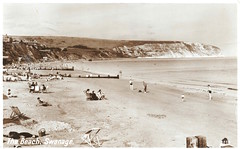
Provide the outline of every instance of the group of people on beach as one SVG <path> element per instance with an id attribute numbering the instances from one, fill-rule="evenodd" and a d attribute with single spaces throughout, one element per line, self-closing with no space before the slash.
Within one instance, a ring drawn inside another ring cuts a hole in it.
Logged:
<path id="1" fill-rule="evenodd" d="M 12 95 L 11 89 L 8 89 L 7 93 L 7 97 L 10 98 L 16 98 L 17 96 L 16 95 Z"/>
<path id="2" fill-rule="evenodd" d="M 63 80 L 63 75 L 62 75 L 57 72 L 56 74 L 50 74 L 48 78 L 47 77 L 46 81 L 54 80 L 55 79 L 59 80 Z"/>
<path id="3" fill-rule="evenodd" d="M 96 94 L 94 90 L 91 92 L 90 89 L 88 89 L 83 92 L 86 94 L 87 100 L 102 100 L 106 99 L 105 95 L 101 90 L 100 88 Z"/>
<path id="4" fill-rule="evenodd" d="M 208 97 L 208 99 L 211 100 L 212 100 L 212 90 L 210 85 L 208 83 L 208 89 L 207 90 L 209 99 Z M 143 92 L 146 93 L 147 93 L 147 84 L 144 80 L 143 82 Z M 134 90 L 133 85 L 133 80 L 131 79 L 129 80 L 129 84 L 130 90 L 134 91 L 132 90 Z M 186 101 L 185 100 L 185 96 L 186 95 L 182 94 L 181 97 L 182 102 Z M 139 92 L 142 92 L 140 89 Z"/>
<path id="5" fill-rule="evenodd" d="M 208 91 L 208 96 L 209 98 L 207 99 L 212 100 L 212 90 L 210 85 L 208 83 L 208 85 L 207 88 L 208 86 L 207 93 Z M 185 100 L 185 96 L 186 95 L 182 94 L 181 97 L 182 102 L 186 101 Z"/>
<path id="6" fill-rule="evenodd" d="M 143 92 L 146 93 L 147 93 L 147 84 L 144 80 L 143 82 Z M 133 85 L 133 80 L 131 78 L 129 81 L 130 90 L 134 91 L 132 90 L 134 90 Z M 142 92 L 142 90 L 139 90 L 139 92 Z"/>
<path id="7" fill-rule="evenodd" d="M 47 88 L 43 83 L 40 88 L 40 86 L 39 86 L 37 82 L 31 82 L 33 83 L 29 83 L 29 93 L 31 93 L 42 92 L 40 91 L 44 92 L 48 89 Z"/>

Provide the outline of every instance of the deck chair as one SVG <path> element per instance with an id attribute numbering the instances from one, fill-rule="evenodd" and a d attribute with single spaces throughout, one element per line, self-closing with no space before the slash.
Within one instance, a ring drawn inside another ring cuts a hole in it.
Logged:
<path id="1" fill-rule="evenodd" d="M 94 145 L 98 147 L 102 146 L 101 145 L 99 141 L 99 139 L 98 134 L 101 129 L 99 128 L 93 128 L 91 129 L 85 133 L 84 134 L 81 138 L 83 140 L 82 144 L 84 142 L 88 144 L 92 147 L 94 148 Z"/>
<path id="2" fill-rule="evenodd" d="M 26 120 L 27 119 L 31 119 L 28 117 L 24 115 L 26 114 L 21 113 L 18 107 L 10 106 L 10 107 L 12 110 L 12 112 L 10 116 L 11 119 L 22 119 Z"/>

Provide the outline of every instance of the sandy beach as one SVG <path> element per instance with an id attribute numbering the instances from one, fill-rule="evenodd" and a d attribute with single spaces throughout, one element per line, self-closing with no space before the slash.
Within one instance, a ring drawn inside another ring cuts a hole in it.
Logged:
<path id="1" fill-rule="evenodd" d="M 90 129 L 97 127 L 101 128 L 99 135 L 103 147 L 186 147 L 185 139 L 189 136 L 194 136 L 201 135 L 206 136 L 208 146 L 218 147 L 222 139 L 226 137 L 234 147 L 237 147 L 237 58 L 207 58 L 205 59 L 133 59 L 106 60 L 96 61 L 88 61 L 60 62 L 48 63 L 48 65 L 60 65 L 63 63 L 69 66 L 74 66 L 75 70 L 71 72 L 57 71 L 61 73 L 71 73 L 71 78 L 64 77 L 64 80 L 56 80 L 46 81 L 46 78 L 34 79 L 39 84 L 45 83 L 48 87 L 48 93 L 29 93 L 27 81 L 7 82 L 3 82 L 3 92 L 5 95 L 10 87 L 12 94 L 19 96 L 16 98 L 10 98 L 3 101 L 3 118 L 9 118 L 11 111 L 10 106 L 17 106 L 22 112 L 32 119 L 21 122 L 21 125 L 10 123 L 3 125 L 3 134 L 8 134 L 9 131 L 25 131 L 37 134 L 38 129 L 44 127 L 48 134 L 45 138 L 56 139 L 72 139 L 74 143 L 69 145 L 71 147 L 88 147 L 88 144 L 82 144 L 81 135 Z M 97 92 L 100 88 L 105 94 L 108 100 L 86 101 L 86 95 L 82 92 L 88 88 Z M 117 75 L 122 71 L 120 79 L 86 78 L 77 78 L 78 75 L 92 74 Z M 49 107 L 36 106 L 37 102 L 37 96 L 53 105 Z M 213 100 L 208 100 L 207 85 L 210 84 L 213 91 Z M 148 83 L 148 93 L 138 92 L 143 89 L 142 80 Z M 56 71 L 33 70 L 32 72 L 42 74 L 55 73 Z M 62 143 L 57 145 L 42 145 L 34 147 L 63 147 Z M 133 79 L 134 89 L 133 91 L 129 89 L 129 79 Z M 4 147 L 10 147 L 14 145 L 4 142 Z M 181 101 L 181 94 L 185 94 L 185 102 Z M 37 121 L 34 125 L 32 120 Z M 7 142 L 7 137 L 3 139 Z"/>

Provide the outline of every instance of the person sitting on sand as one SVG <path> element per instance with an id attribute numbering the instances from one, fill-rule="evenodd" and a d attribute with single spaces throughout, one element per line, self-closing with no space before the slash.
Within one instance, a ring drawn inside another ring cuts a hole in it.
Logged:
<path id="1" fill-rule="evenodd" d="M 35 106 L 53 106 L 47 102 L 40 100 L 40 97 L 38 97 L 37 100 L 38 100 L 38 104 Z"/>
<path id="2" fill-rule="evenodd" d="M 40 104 L 44 103 L 42 100 L 41 101 L 39 96 L 37 99 L 39 103 Z"/>
<path id="3" fill-rule="evenodd" d="M 30 92 L 29 90 L 30 94 L 32 91 L 33 93 L 35 89 L 35 85 L 33 81 L 32 84 L 30 86 Z"/>
<path id="4" fill-rule="evenodd" d="M 6 81 L 9 82 L 10 81 L 10 77 L 6 77 Z"/>
<path id="5" fill-rule="evenodd" d="M 13 96 L 11 92 L 11 88 L 10 90 L 9 88 L 7 94 L 8 98 L 16 98 L 18 96 Z"/>
<path id="6" fill-rule="evenodd" d="M 8 89 L 7 95 L 9 99 L 10 98 L 12 97 L 11 90 L 12 89 Z"/>
<path id="7" fill-rule="evenodd" d="M 42 92 L 46 92 L 47 89 L 45 85 L 43 83 L 42 88 Z"/>
<path id="8" fill-rule="evenodd" d="M 90 92 L 90 89 L 88 89 L 83 92 L 86 94 L 86 98 L 87 100 L 91 100 L 92 98 L 92 96 Z"/>
<path id="9" fill-rule="evenodd" d="M 105 95 L 104 94 L 101 90 L 100 88 L 98 92 L 97 91 L 97 96 L 99 100 L 104 100 L 105 99 Z"/>
<path id="10" fill-rule="evenodd" d="M 99 100 L 94 91 L 92 91 L 91 96 L 92 96 L 92 100 Z"/>
<path id="11" fill-rule="evenodd" d="M 61 75 L 57 75 L 56 78 L 60 80 L 63 80 L 63 77 Z"/>

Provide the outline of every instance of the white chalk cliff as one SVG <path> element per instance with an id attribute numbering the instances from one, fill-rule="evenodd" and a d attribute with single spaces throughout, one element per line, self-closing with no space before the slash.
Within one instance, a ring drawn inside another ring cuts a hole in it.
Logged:
<path id="1" fill-rule="evenodd" d="M 158 43 L 146 44 L 131 46 L 125 46 L 117 47 L 113 48 L 113 51 L 120 53 L 129 55 L 131 57 L 141 57 L 166 58 L 171 58 L 190 57 L 215 57 L 222 56 L 221 51 L 218 47 L 213 46 L 209 45 L 206 45 L 199 43 L 179 42 L 171 43 Z"/>

